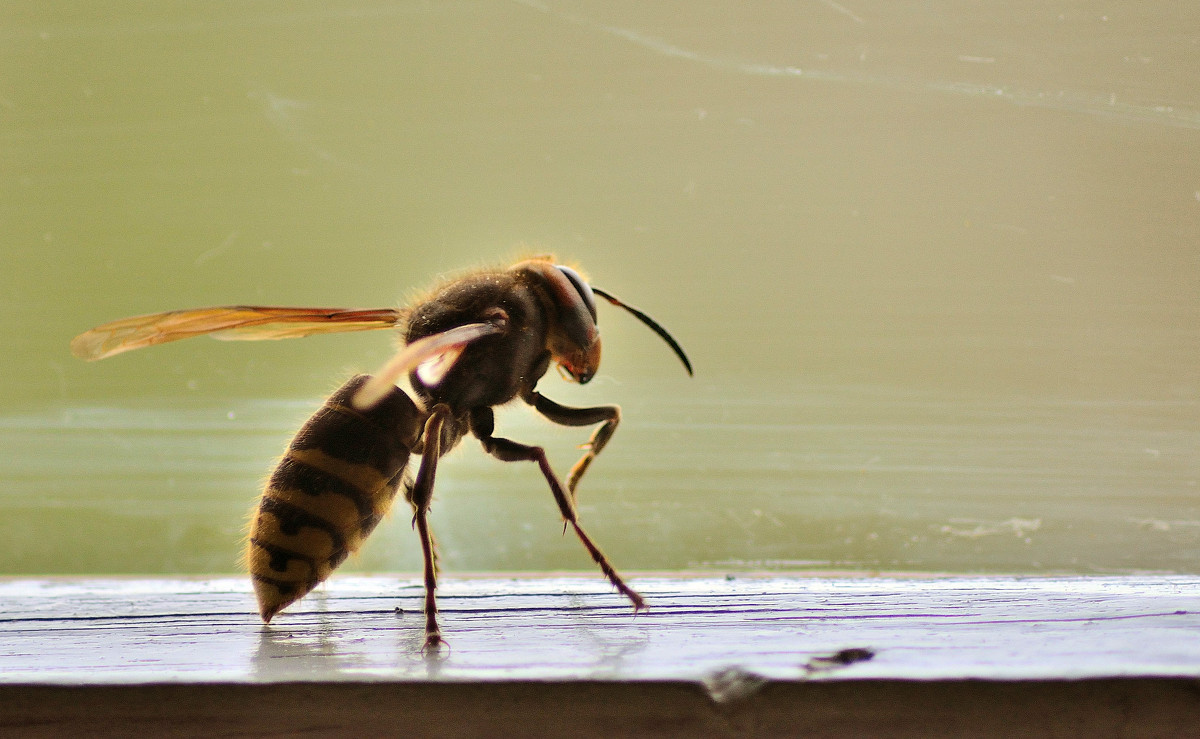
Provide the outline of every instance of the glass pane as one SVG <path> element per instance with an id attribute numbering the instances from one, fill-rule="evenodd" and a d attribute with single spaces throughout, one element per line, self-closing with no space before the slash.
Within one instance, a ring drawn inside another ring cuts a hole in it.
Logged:
<path id="1" fill-rule="evenodd" d="M 659 340 L 625 313 L 599 306 L 606 355 L 600 376 L 583 388 L 548 375 L 542 390 L 565 404 L 621 403 L 623 424 L 580 488 L 582 522 L 621 570 L 813 569 L 1021 572 L 1200 572 L 1200 61 L 1192 36 L 1200 11 L 1177 3 L 985 4 L 878 2 L 833 3 L 385 2 L 138 3 L 112 0 L 83 7 L 27 2 L 0 9 L 0 84 L 0 225 L 4 234 L 0 324 L 0 573 L 222 573 L 239 569 L 245 521 L 266 476 L 299 425 L 351 373 L 376 369 L 392 352 L 385 332 L 258 343 L 180 342 L 85 365 L 66 350 L 72 335 L 109 319 L 176 308 L 240 303 L 385 307 L 407 303 L 453 271 L 553 251 L 670 328 L 697 366 L 690 380 Z M 591 570 L 533 465 L 499 463 L 469 439 L 441 465 L 432 516 L 446 571 Z M 407 509 L 397 509 L 346 570 L 416 570 L 421 558 Z M 557 428 L 523 408 L 504 409 L 500 433 L 546 447 L 560 474 L 570 468 L 589 430 Z"/>

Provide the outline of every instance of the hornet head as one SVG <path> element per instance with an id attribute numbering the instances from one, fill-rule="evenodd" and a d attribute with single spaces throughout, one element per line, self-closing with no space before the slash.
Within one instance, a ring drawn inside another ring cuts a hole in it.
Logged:
<path id="1" fill-rule="evenodd" d="M 546 346 L 553 359 L 567 376 L 582 384 L 589 382 L 598 371 L 601 353 L 601 342 L 598 328 L 595 296 L 599 295 L 609 302 L 628 311 L 666 341 L 691 375 L 692 367 L 682 348 L 664 328 L 643 312 L 625 303 L 609 293 L 589 285 L 578 272 L 567 266 L 553 264 L 550 259 L 542 258 L 521 262 L 513 266 L 512 270 L 526 272 L 547 296 L 554 308 Z"/>

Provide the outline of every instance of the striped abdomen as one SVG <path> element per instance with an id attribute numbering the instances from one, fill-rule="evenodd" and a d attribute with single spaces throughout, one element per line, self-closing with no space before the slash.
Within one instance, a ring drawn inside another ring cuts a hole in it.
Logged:
<path id="1" fill-rule="evenodd" d="M 247 558 L 262 618 L 268 622 L 278 611 L 307 594 L 355 550 L 388 511 L 399 486 L 411 451 L 421 431 L 424 416 L 405 393 L 395 388 L 384 400 L 364 413 L 350 407 L 350 398 L 369 376 L 358 375 L 336 391 L 299 431 L 267 484 L 251 523 Z"/>

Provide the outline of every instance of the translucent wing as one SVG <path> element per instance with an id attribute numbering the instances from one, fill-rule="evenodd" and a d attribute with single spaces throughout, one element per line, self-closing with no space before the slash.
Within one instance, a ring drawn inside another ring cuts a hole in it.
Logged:
<path id="1" fill-rule="evenodd" d="M 297 308 L 254 306 L 225 306 L 167 312 L 122 319 L 99 326 L 75 337 L 71 343 L 71 350 L 76 357 L 90 361 L 104 358 L 127 351 L 206 334 L 225 340 L 253 340 L 295 338 L 316 334 L 391 328 L 403 317 L 401 311 L 394 309 Z"/>
<path id="2" fill-rule="evenodd" d="M 380 401 L 399 378 L 415 369 L 423 372 L 422 380 L 431 385 L 438 384 L 459 357 L 466 345 L 480 338 L 502 332 L 504 327 L 495 323 L 471 323 L 417 340 L 402 347 L 387 364 L 360 388 L 352 399 L 352 404 L 359 409 L 368 409 Z"/>

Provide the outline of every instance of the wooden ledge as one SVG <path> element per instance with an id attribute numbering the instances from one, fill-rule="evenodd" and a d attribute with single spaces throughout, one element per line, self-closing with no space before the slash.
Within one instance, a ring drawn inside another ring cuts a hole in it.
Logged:
<path id="1" fill-rule="evenodd" d="M 616 735 L 643 732 L 696 735 L 864 732 L 904 735 L 947 733 L 1115 733 L 1118 726 L 1168 735 L 1200 726 L 1200 578 L 1188 576 L 1066 578 L 757 576 L 632 579 L 651 607 L 637 616 L 596 577 L 461 578 L 447 575 L 440 593 L 442 624 L 451 648 L 438 654 L 422 653 L 421 586 L 415 578 L 339 577 L 264 628 L 255 615 L 249 585 L 244 579 L 28 579 L 0 581 L 0 729 L 59 734 L 67 731 L 125 733 L 137 728 L 203 733 L 387 731 L 418 735 L 485 733 L 508 722 L 520 734 Z"/>

